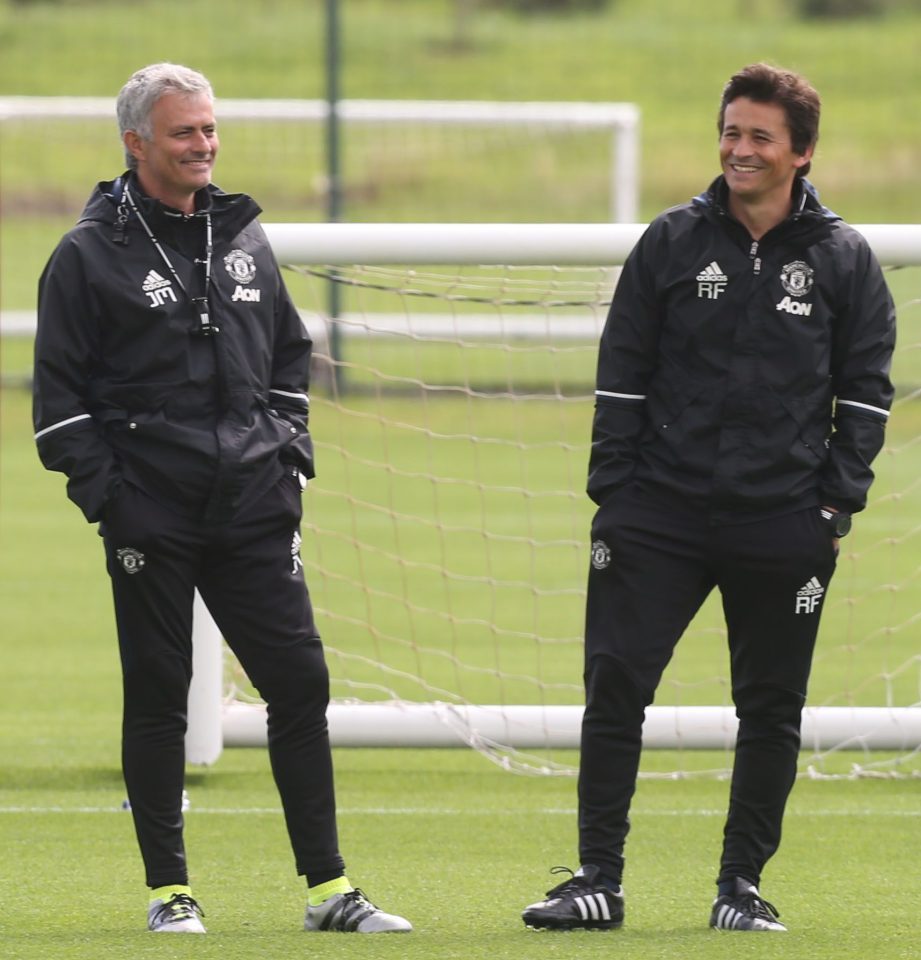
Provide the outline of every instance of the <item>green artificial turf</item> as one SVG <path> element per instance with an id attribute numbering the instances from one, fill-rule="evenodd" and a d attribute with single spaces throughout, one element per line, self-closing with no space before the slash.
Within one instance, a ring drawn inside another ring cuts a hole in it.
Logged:
<path id="1" fill-rule="evenodd" d="M 30 340 L 4 337 L 0 347 L 0 613 L 3 708 L 0 726 L 0 956 L 10 960 L 164 958 L 259 960 L 300 956 L 487 960 L 619 956 L 632 960 L 794 957 L 821 960 L 914 958 L 919 952 L 915 918 L 921 778 L 799 780 L 791 798 L 782 848 L 764 875 L 763 894 L 778 906 L 791 933 L 762 939 L 707 930 L 728 784 L 717 776 L 640 779 L 628 852 L 626 927 L 611 934 L 536 934 L 523 929 L 519 911 L 558 881 L 549 868 L 575 862 L 575 783 L 572 777 L 517 776 L 468 751 L 336 750 L 341 841 L 352 878 L 385 907 L 409 916 L 417 929 L 408 938 L 306 937 L 300 930 L 305 892 L 294 871 L 265 755 L 261 750 L 227 750 L 211 770 L 189 770 L 188 846 L 195 890 L 207 912 L 207 938 L 155 938 L 144 932 L 146 893 L 118 768 L 120 675 L 99 537 L 65 498 L 62 478 L 42 471 L 32 445 L 25 381 L 31 372 Z M 525 514 L 540 538 L 580 539 L 591 510 L 581 494 L 589 422 L 593 343 L 556 355 L 415 345 L 414 350 L 354 342 L 345 358 L 356 393 L 340 406 L 319 386 L 313 404 L 320 473 L 309 495 L 304 554 L 337 678 L 369 679 L 348 655 L 375 650 L 381 633 L 405 640 L 413 621 L 392 596 L 426 597 L 413 648 L 390 646 L 431 684 L 464 682 L 464 696 L 536 697 L 533 685 L 508 679 L 524 671 L 544 677 L 540 698 L 578 704 L 581 571 L 577 548 L 546 561 L 512 550 L 503 560 L 519 582 L 541 584 L 564 568 L 575 594 L 543 602 L 517 640 L 463 620 L 481 599 L 454 593 L 455 633 L 443 631 L 444 583 L 417 564 L 444 555 L 460 572 L 477 568 L 483 544 L 468 532 L 488 516 L 491 528 L 507 535 Z M 805 71 L 824 96 L 823 130 L 813 174 L 825 202 L 854 222 L 913 222 L 921 218 L 917 173 L 918 10 L 897 2 L 882 19 L 801 22 L 790 3 L 617 0 L 596 16 L 520 18 L 494 4 L 440 0 L 351 0 L 344 4 L 344 97 L 632 101 L 642 108 L 641 220 L 699 191 L 716 171 L 715 109 L 722 82 L 743 63 L 762 58 Z M 166 58 L 203 68 L 224 97 L 322 97 L 321 3 L 243 4 L 167 1 L 116 6 L 106 2 L 0 4 L 0 92 L 111 96 L 137 65 Z M 812 682 L 816 703 L 917 703 L 921 412 L 910 396 L 921 387 L 917 270 L 891 275 L 900 309 L 900 344 L 895 371 L 900 390 L 870 507 L 846 542 L 824 623 Z M 605 221 L 609 143 L 599 133 L 570 138 L 561 145 L 519 134 L 384 132 L 378 128 L 346 133 L 345 216 L 352 220 Z M 56 240 L 73 222 L 92 184 L 121 167 L 114 123 L 0 128 L 0 308 L 31 311 L 39 272 Z M 217 181 L 256 195 L 270 220 L 320 220 L 326 215 L 321 130 L 227 124 Z M 406 514 L 433 502 L 430 480 L 389 488 L 368 465 L 380 461 L 471 480 L 471 453 L 504 484 L 559 489 L 562 475 L 546 476 L 537 447 L 550 427 L 572 445 L 565 518 L 552 497 L 465 499 L 459 484 L 438 491 L 448 531 L 436 548 L 414 522 L 397 524 L 374 497 Z M 426 441 L 418 431 L 394 426 L 422 413 L 405 390 L 380 391 L 376 369 L 397 380 L 562 383 L 575 400 L 526 408 L 490 406 L 473 418 L 463 402 L 430 403 L 421 422 L 433 434 L 487 429 L 513 445 Z M 661 695 L 666 702 L 726 702 L 725 660 L 718 607 L 711 603 L 680 648 Z M 725 753 L 647 754 L 644 775 L 726 768 Z M 492 621 L 517 630 L 521 594 L 513 592 L 491 612 Z M 500 664 L 504 680 L 482 670 L 446 671 L 442 643 L 477 668 Z M 390 596 L 369 598 L 344 579 L 356 565 Z M 323 296 L 292 278 L 300 305 L 316 308 Z M 825 763 L 840 774 L 863 755 L 841 754 Z M 568 642 L 549 646 L 534 640 L 542 628 Z M 558 751 L 551 756 L 572 768 L 576 755 Z M 475 10 L 462 33 L 455 13 Z"/>

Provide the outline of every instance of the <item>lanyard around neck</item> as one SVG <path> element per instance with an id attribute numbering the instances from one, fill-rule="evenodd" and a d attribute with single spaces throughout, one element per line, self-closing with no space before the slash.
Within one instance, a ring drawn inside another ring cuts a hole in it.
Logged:
<path id="1" fill-rule="evenodd" d="M 126 183 L 124 187 L 124 196 L 160 257 L 182 292 L 198 311 L 200 323 L 199 334 L 207 337 L 218 332 L 220 328 L 210 322 L 208 295 L 210 287 L 211 263 L 213 249 L 211 216 L 209 211 L 204 212 L 206 236 L 204 259 L 195 258 L 194 263 L 203 267 L 203 295 L 196 297 L 189 292 L 163 247 L 139 209 Z"/>

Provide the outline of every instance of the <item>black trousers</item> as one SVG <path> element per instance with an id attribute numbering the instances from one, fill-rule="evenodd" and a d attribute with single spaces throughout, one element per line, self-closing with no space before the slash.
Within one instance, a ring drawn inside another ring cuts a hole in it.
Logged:
<path id="1" fill-rule="evenodd" d="M 800 741 L 800 722 L 823 601 L 835 567 L 836 550 L 815 508 L 752 523 L 712 526 L 704 513 L 658 502 L 629 487 L 614 493 L 595 514 L 592 531 L 592 562 L 588 583 L 585 647 L 586 705 L 582 728 L 579 785 L 579 835 L 581 863 L 597 864 L 613 881 L 622 879 L 629 810 L 640 762 L 642 721 L 676 644 L 700 606 L 715 587 L 720 591 L 728 632 L 732 693 L 739 725 L 718 881 L 738 876 L 758 884 L 763 867 L 779 846 L 785 804 L 795 779 Z"/>
<path id="2" fill-rule="evenodd" d="M 298 552 L 302 494 L 296 477 L 288 475 L 229 524 L 213 526 L 179 516 L 129 484 L 123 487 L 101 526 L 113 590 L 123 676 L 123 770 L 149 887 L 188 883 L 181 806 L 188 691 L 192 670 L 192 607 L 196 586 L 223 635 L 267 704 L 269 755 L 299 873 L 316 883 L 340 875 L 345 867 L 338 849 L 332 765 L 326 718 L 330 683 Z"/>

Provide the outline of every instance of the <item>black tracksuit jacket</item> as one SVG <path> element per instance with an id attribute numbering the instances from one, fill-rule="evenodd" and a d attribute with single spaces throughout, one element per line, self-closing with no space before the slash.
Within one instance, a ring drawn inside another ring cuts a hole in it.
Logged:
<path id="1" fill-rule="evenodd" d="M 60 241 L 41 277 L 34 374 L 34 423 L 39 454 L 46 468 L 67 474 L 69 494 L 90 521 L 98 520 L 124 480 L 183 514 L 223 523 L 276 482 L 286 468 L 313 477 L 312 445 L 307 429 L 310 340 L 284 286 L 279 269 L 257 217 L 261 210 L 249 196 L 225 194 L 213 185 L 197 193 L 195 214 L 186 217 L 144 196 L 134 177 L 126 175 L 133 197 L 187 290 L 185 294 L 123 197 L 124 178 L 96 186 L 77 225 Z M 210 212 L 213 234 L 209 304 L 214 335 L 202 337 L 199 313 L 190 298 L 202 295 L 205 240 L 205 210 Z"/>
<path id="2" fill-rule="evenodd" d="M 864 237 L 823 206 L 807 181 L 796 181 L 792 215 L 757 241 L 728 213 L 726 182 L 719 176 L 704 194 L 659 216 L 645 232 L 623 267 L 600 344 L 588 493 L 599 504 L 610 491 L 632 481 L 671 500 L 705 510 L 713 523 L 742 522 L 825 504 L 850 513 L 862 510 L 873 475 L 869 465 L 881 448 L 893 392 L 889 374 L 895 338 L 895 310 L 882 272 Z"/>

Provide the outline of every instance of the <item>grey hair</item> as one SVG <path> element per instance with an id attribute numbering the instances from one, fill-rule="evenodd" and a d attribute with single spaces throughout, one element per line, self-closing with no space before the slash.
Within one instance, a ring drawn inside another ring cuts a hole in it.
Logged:
<path id="1" fill-rule="evenodd" d="M 165 94 L 177 92 L 190 95 L 205 94 L 213 100 L 213 92 L 210 82 L 201 73 L 184 66 L 165 62 L 147 66 L 135 72 L 120 91 L 116 104 L 116 113 L 120 135 L 123 139 L 125 131 L 133 131 L 147 141 L 152 138 L 151 112 L 157 101 Z M 137 160 L 126 147 L 125 158 L 128 169 L 137 169 Z"/>

